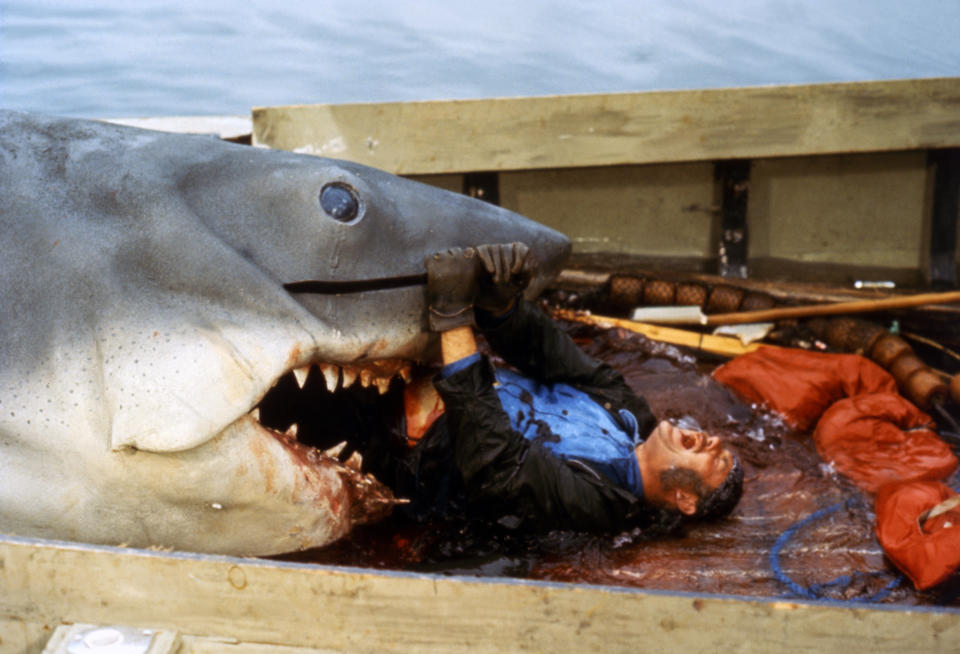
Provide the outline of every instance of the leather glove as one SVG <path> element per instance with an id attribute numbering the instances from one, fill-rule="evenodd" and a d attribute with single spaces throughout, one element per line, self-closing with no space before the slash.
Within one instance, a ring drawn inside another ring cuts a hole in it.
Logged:
<path id="1" fill-rule="evenodd" d="M 489 244 L 478 246 L 477 253 L 482 266 L 478 282 L 478 288 L 475 306 L 496 315 L 502 314 L 511 309 L 517 298 L 529 284 L 534 266 L 533 257 L 529 255 L 529 247 L 520 241 L 507 244 Z"/>
<path id="2" fill-rule="evenodd" d="M 476 293 L 479 264 L 474 248 L 452 248 L 426 257 L 424 261 L 427 274 L 426 298 L 428 310 L 429 326 L 431 331 L 440 332 L 467 325 L 474 326 L 474 316 L 473 305 Z"/>

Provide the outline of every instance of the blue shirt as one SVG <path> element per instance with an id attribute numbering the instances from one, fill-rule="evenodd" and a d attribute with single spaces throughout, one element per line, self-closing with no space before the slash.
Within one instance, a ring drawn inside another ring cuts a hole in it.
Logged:
<path id="1" fill-rule="evenodd" d="M 635 416 L 624 408 L 619 411 L 620 421 L 585 393 L 566 383 L 543 384 L 508 370 L 499 369 L 494 372 L 497 380 L 495 390 L 513 429 L 530 441 L 538 443 L 562 459 L 583 461 L 615 483 L 640 498 L 644 497 L 642 479 L 635 453 L 636 446 L 642 441 Z M 441 377 L 447 377 L 479 360 L 482 356 L 477 353 L 443 367 Z"/>

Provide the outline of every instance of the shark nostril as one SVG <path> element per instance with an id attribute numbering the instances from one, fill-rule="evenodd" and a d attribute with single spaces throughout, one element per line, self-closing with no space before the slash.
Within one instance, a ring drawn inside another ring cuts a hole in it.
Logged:
<path id="1" fill-rule="evenodd" d="M 341 183 L 331 183 L 322 188 L 319 198 L 320 204 L 325 213 L 338 221 L 347 223 L 353 221 L 359 215 L 360 204 L 354 190 L 345 184 Z"/>

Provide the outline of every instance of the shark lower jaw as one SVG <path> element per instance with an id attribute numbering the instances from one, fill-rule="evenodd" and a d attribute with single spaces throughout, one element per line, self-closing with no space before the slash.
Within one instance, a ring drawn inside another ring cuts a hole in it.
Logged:
<path id="1" fill-rule="evenodd" d="M 402 444 L 404 437 L 404 388 L 414 377 L 429 374 L 429 370 L 398 359 L 390 359 L 348 364 L 316 363 L 291 370 L 279 378 L 254 408 L 240 419 L 264 435 L 278 440 L 298 463 L 306 468 L 334 468 L 349 488 L 351 524 L 359 524 L 374 521 L 386 515 L 394 505 L 407 501 L 396 497 L 373 476 L 365 472 L 359 451 L 367 444 L 377 440 L 384 442 L 395 439 Z"/>
<path id="2" fill-rule="evenodd" d="M 280 458 L 295 471 L 294 476 L 308 481 L 295 485 L 300 502 L 317 503 L 318 511 L 327 510 L 339 515 L 326 528 L 341 535 L 355 525 L 374 522 L 387 516 L 394 506 L 409 501 L 396 496 L 374 476 L 365 471 L 359 451 L 372 440 L 402 437 L 404 408 L 404 385 L 413 378 L 414 366 L 409 362 L 391 359 L 348 364 L 316 363 L 291 370 L 279 378 L 253 409 L 239 418 L 232 426 L 258 440 L 262 438 L 275 440 L 287 454 Z M 330 535 L 324 530 L 324 539 L 315 542 L 309 538 L 295 545 L 297 549 L 325 544 Z M 335 472 L 340 481 L 331 484 L 329 474 Z M 341 507 L 346 513 L 332 510 L 333 506 Z"/>

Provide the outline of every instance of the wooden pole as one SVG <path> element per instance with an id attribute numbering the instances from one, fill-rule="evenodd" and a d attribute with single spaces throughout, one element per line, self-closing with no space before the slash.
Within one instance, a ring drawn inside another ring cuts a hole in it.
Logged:
<path id="1" fill-rule="evenodd" d="M 759 322 L 767 322 L 790 318 L 802 318 L 819 316 L 874 312 L 890 309 L 898 309 L 926 305 L 960 302 L 960 291 L 952 291 L 937 293 L 928 293 L 871 300 L 866 300 L 794 307 L 784 307 L 766 310 L 707 315 L 706 325 L 741 324 Z"/>
<path id="2" fill-rule="evenodd" d="M 751 352 L 762 347 L 774 347 L 756 342 L 745 346 L 738 338 L 699 333 L 692 331 L 671 328 L 619 318 L 578 313 L 568 309 L 556 309 L 552 312 L 555 318 L 603 327 L 619 327 L 645 336 L 653 340 L 664 342 L 731 357 Z"/>

